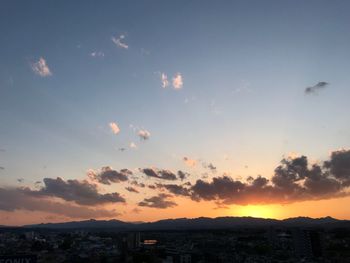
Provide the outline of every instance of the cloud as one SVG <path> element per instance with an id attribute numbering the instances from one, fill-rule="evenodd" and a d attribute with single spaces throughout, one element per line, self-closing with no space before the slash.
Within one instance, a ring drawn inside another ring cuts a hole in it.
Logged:
<path id="1" fill-rule="evenodd" d="M 162 209 L 173 207 L 178 205 L 176 203 L 167 199 L 172 196 L 170 195 L 161 193 L 156 196 L 154 196 L 150 198 L 146 198 L 142 201 L 138 203 L 139 206 L 155 208 Z"/>
<path id="2" fill-rule="evenodd" d="M 189 175 L 189 174 L 180 170 L 177 172 L 177 174 L 179 179 L 182 181 L 188 177 Z"/>
<path id="3" fill-rule="evenodd" d="M 169 191 L 171 193 L 176 195 L 185 196 L 191 196 L 191 194 L 190 189 L 185 187 L 181 185 L 173 184 L 156 184 L 157 187 L 161 189 L 165 189 Z"/>
<path id="4" fill-rule="evenodd" d="M 87 207 L 74 205 L 70 203 L 66 202 L 65 203 L 53 201 L 43 197 L 42 196 L 32 195 L 28 189 L 22 188 L 0 188 L 0 210 L 7 211 L 11 212 L 16 210 L 39 211 L 62 215 L 72 218 L 91 218 L 114 217 L 120 214 L 114 210 L 110 210 L 94 208 L 94 209 Z"/>
<path id="5" fill-rule="evenodd" d="M 138 190 L 134 188 L 129 186 L 130 187 L 125 187 L 126 190 L 130 192 L 136 193 L 140 193 L 139 192 Z"/>
<path id="6" fill-rule="evenodd" d="M 175 180 L 177 179 L 176 175 L 172 172 L 171 171 L 162 169 L 160 170 L 152 168 L 145 168 L 139 170 L 144 173 L 146 175 L 150 177 L 159 178 L 157 179 L 171 180 Z"/>
<path id="7" fill-rule="evenodd" d="M 179 73 L 175 74 L 175 75 L 172 80 L 172 84 L 175 89 L 181 89 L 183 86 L 183 78 L 181 74 Z"/>
<path id="8" fill-rule="evenodd" d="M 0 165 L 0 170 L 5 170 L 5 167 L 1 166 Z"/>
<path id="9" fill-rule="evenodd" d="M 104 52 L 100 51 L 95 51 L 89 54 L 91 55 L 89 56 L 94 57 L 101 57 L 101 58 L 105 56 Z"/>
<path id="10" fill-rule="evenodd" d="M 315 200 L 326 199 L 348 195 L 347 187 L 350 185 L 350 151 L 343 150 L 333 152 L 330 159 L 321 165 L 316 164 L 310 165 L 306 156 L 292 158 L 282 159 L 280 165 L 275 168 L 274 175 L 270 181 L 266 178 L 259 176 L 255 178 L 250 177 L 247 182 L 235 180 L 228 176 L 214 177 L 211 182 L 206 182 L 199 179 L 191 188 L 192 198 L 198 200 L 219 200 L 226 204 L 237 204 L 286 203 L 290 203 L 309 200 Z"/>
<path id="11" fill-rule="evenodd" d="M 326 161 L 324 164 L 325 168 L 329 169 L 330 173 L 338 180 L 339 180 L 344 187 L 350 186 L 350 150 L 346 150 L 345 149 L 341 150 L 333 151 L 331 154 L 330 160 Z"/>
<path id="12" fill-rule="evenodd" d="M 165 88 L 169 86 L 169 82 L 166 74 L 165 73 L 161 73 L 161 84 L 162 88 Z"/>
<path id="13" fill-rule="evenodd" d="M 121 169 L 119 172 L 113 169 L 109 166 L 105 166 L 107 167 L 102 167 L 100 171 L 97 172 L 91 169 L 87 172 L 87 174 L 89 178 L 102 184 L 109 185 L 112 183 L 117 183 L 127 181 L 129 176 L 133 174 L 134 173 L 130 170 L 126 169 Z"/>
<path id="14" fill-rule="evenodd" d="M 213 177 L 210 182 L 199 179 L 193 185 L 189 184 L 157 184 L 157 188 L 164 189 L 173 194 L 183 196 L 189 197 L 193 200 L 198 201 L 202 200 L 211 201 L 225 205 L 232 204 L 242 205 L 253 204 L 284 204 L 310 200 L 317 200 L 335 198 L 349 195 L 350 177 L 350 150 L 338 150 L 331 153 L 330 159 L 320 164 L 310 164 L 306 156 L 292 157 L 283 158 L 280 163 L 275 169 L 274 174 L 270 180 L 262 176 L 250 177 L 245 181 L 241 180 L 236 180 L 227 175 Z"/>
<path id="15" fill-rule="evenodd" d="M 187 166 L 191 167 L 195 167 L 197 165 L 197 161 L 188 157 L 183 157 L 183 160 Z"/>
<path id="16" fill-rule="evenodd" d="M 47 64 L 45 59 L 41 57 L 40 57 L 38 61 L 31 64 L 31 69 L 32 67 L 33 72 L 41 76 L 42 77 L 47 77 L 52 75 L 52 74 Z"/>
<path id="17" fill-rule="evenodd" d="M 144 183 L 140 183 L 135 180 L 133 181 L 129 184 L 139 187 L 144 188 L 146 185 Z"/>
<path id="18" fill-rule="evenodd" d="M 121 35 L 118 37 L 112 37 L 111 40 L 120 48 L 127 49 L 130 47 L 127 44 L 122 42 L 125 38 L 125 35 L 121 34 L 123 35 Z"/>
<path id="19" fill-rule="evenodd" d="M 209 169 L 212 173 L 216 173 L 216 171 L 217 171 L 215 166 L 211 163 L 209 163 L 203 162 L 202 165 L 204 168 Z"/>
<path id="20" fill-rule="evenodd" d="M 28 187 L 26 190 L 27 194 L 38 197 L 38 196 L 55 197 L 60 198 L 66 201 L 71 201 L 77 204 L 82 205 L 97 205 L 109 203 L 114 203 L 125 202 L 125 200 L 118 192 L 102 194 L 98 192 L 97 185 L 89 182 L 85 180 L 80 181 L 78 180 L 68 180 L 66 181 L 59 177 L 55 179 L 51 178 L 43 178 L 44 186 L 39 190 L 30 190 Z"/>
<path id="21" fill-rule="evenodd" d="M 142 129 L 138 131 L 138 136 L 139 136 L 141 140 L 147 140 L 149 139 L 151 135 L 149 131 L 145 130 L 142 130 Z"/>
<path id="22" fill-rule="evenodd" d="M 109 125 L 111 129 L 111 130 L 114 134 L 118 134 L 120 131 L 120 129 L 117 123 L 115 122 L 110 122 Z"/>
<path id="23" fill-rule="evenodd" d="M 316 85 L 309 87 L 306 88 L 305 91 L 306 94 L 314 94 L 318 92 L 320 90 L 325 88 L 330 84 L 326 82 L 318 82 Z"/>

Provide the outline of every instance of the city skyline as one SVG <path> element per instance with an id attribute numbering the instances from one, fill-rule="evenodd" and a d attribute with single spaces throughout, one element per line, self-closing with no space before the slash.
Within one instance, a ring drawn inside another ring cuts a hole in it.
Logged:
<path id="1" fill-rule="evenodd" d="M 59 222 L 90 219 L 116 219 L 124 221 L 153 221 L 171 218 L 193 217 L 248 216 L 280 219 L 299 216 L 318 217 L 331 216 L 340 219 L 350 219 L 349 195 L 350 179 L 350 124 L 349 120 L 350 77 L 347 71 L 350 65 L 349 3 L 342 1 L 224 1 L 158 1 L 105 1 L 101 3 L 90 1 L 38 1 L 32 2 L 4 1 L 0 10 L 0 185 L 0 225 L 21 225 L 45 222 Z"/>

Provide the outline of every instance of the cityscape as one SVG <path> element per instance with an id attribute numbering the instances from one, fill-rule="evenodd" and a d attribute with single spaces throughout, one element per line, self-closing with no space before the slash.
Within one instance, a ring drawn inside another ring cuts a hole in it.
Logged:
<path id="1" fill-rule="evenodd" d="M 297 218 L 280 221 L 272 221 L 254 218 L 224 218 L 210 219 L 200 218 L 191 220 L 183 219 L 155 223 L 151 225 L 133 224 L 128 227 L 117 225 L 121 222 L 110 222 L 106 221 L 101 224 L 95 220 L 91 220 L 72 224 L 47 224 L 17 228 L 2 228 L 0 232 L 0 253 L 7 255 L 18 255 L 11 260 L 3 258 L 3 262 L 139 262 L 147 263 L 156 262 L 163 263 L 230 262 L 260 262 L 264 263 L 273 262 L 307 262 L 311 263 L 324 262 L 350 262 L 350 221 L 341 221 L 331 218 L 312 219 L 308 218 Z M 208 224 L 210 220 L 215 220 L 215 228 Z M 223 225 L 229 226 L 231 220 L 233 225 L 229 228 Z M 30 261 L 20 261 L 25 259 Z"/>

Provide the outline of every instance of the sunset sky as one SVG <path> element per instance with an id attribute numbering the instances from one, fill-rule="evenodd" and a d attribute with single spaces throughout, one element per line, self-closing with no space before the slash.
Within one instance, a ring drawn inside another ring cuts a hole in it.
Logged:
<path id="1" fill-rule="evenodd" d="M 328 216 L 350 220 L 350 15 L 350 2 L 334 0 L 286 1 L 205 1 L 201 0 L 101 1 L 16 1 L 4 0 L 0 5 L 0 226 L 91 219 L 117 219 L 127 221 L 151 221 L 168 218 L 190 217 L 247 216 L 277 218 L 303 216 L 318 217 Z"/>

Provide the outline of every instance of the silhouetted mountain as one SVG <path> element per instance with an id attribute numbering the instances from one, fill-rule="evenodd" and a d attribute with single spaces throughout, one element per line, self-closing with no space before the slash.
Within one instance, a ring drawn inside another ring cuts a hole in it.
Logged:
<path id="1" fill-rule="evenodd" d="M 214 229 L 220 229 L 240 227 L 258 227 L 281 226 L 291 227 L 304 226 L 342 227 L 343 226 L 350 227 L 350 220 L 338 220 L 331 217 L 317 218 L 300 217 L 281 220 L 249 217 L 220 217 L 214 218 L 200 217 L 198 218 L 189 219 L 187 218 L 169 219 L 146 223 L 125 222 L 117 220 L 91 220 L 56 223 L 49 223 L 33 225 L 27 225 L 23 227 L 30 228 L 73 229 L 100 228 L 111 228 L 121 230 L 169 230 Z"/>
<path id="2" fill-rule="evenodd" d="M 109 228 L 126 229 L 134 225 L 133 223 L 123 222 L 123 221 L 112 219 L 114 220 L 99 220 L 89 219 L 91 220 L 77 221 L 68 222 L 56 223 L 45 223 L 34 225 L 27 225 L 23 227 L 32 228 L 51 228 L 59 229 L 90 228 Z"/>

